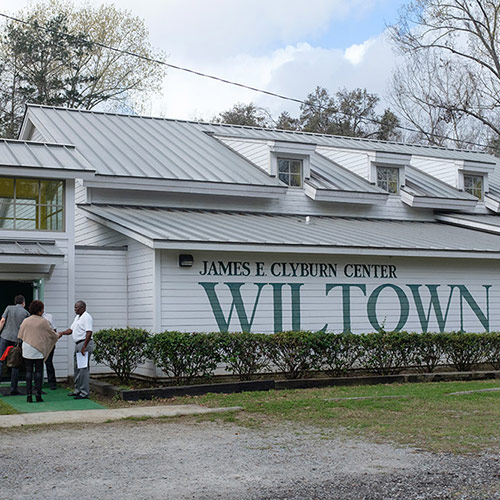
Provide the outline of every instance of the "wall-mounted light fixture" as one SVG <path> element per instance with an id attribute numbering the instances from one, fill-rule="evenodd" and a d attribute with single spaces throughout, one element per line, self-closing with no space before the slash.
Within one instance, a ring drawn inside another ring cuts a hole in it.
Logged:
<path id="1" fill-rule="evenodd" d="M 179 257 L 179 266 L 182 267 L 192 267 L 193 265 L 194 260 L 192 255 L 188 254 L 180 254 Z"/>

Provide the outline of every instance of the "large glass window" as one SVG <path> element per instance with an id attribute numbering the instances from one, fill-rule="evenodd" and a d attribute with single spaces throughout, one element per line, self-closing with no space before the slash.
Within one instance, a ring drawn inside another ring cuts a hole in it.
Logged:
<path id="1" fill-rule="evenodd" d="M 464 191 L 476 197 L 480 200 L 484 199 L 483 198 L 483 176 L 479 175 L 464 175 Z"/>
<path id="2" fill-rule="evenodd" d="M 302 187 L 302 160 L 294 159 L 278 158 L 278 174 L 279 180 L 289 186 L 294 187 Z"/>
<path id="3" fill-rule="evenodd" d="M 377 167 L 377 186 L 392 194 L 397 194 L 399 191 L 399 169 L 391 167 Z"/>
<path id="4" fill-rule="evenodd" d="M 0 229 L 35 230 L 64 231 L 64 181 L 27 179 L 0 178 Z"/>

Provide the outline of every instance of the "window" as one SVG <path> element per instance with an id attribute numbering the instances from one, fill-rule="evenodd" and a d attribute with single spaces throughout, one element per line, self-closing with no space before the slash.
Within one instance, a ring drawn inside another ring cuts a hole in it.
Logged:
<path id="1" fill-rule="evenodd" d="M 294 159 L 278 158 L 278 177 L 280 181 L 291 187 L 302 187 L 302 160 Z"/>
<path id="2" fill-rule="evenodd" d="M 479 175 L 465 175 L 465 173 L 463 177 L 464 179 L 464 191 L 476 197 L 480 200 L 483 200 L 483 176 Z"/>
<path id="3" fill-rule="evenodd" d="M 35 230 L 64 231 L 64 181 L 4 178 L 0 178 L 0 229 Z"/>
<path id="4" fill-rule="evenodd" d="M 399 169 L 391 167 L 377 167 L 377 186 L 392 194 L 397 194 L 399 191 Z"/>

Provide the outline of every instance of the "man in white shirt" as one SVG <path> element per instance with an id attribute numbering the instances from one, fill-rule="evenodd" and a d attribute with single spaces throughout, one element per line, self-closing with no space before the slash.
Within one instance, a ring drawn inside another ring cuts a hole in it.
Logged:
<path id="1" fill-rule="evenodd" d="M 62 335 L 71 335 L 75 343 L 74 362 L 74 392 L 67 394 L 75 399 L 88 399 L 90 390 L 89 383 L 89 369 L 90 355 L 94 349 L 94 343 L 92 339 L 93 324 L 93 320 L 90 314 L 86 310 L 86 305 L 84 301 L 79 300 L 75 304 L 74 308 L 76 315 L 74 320 L 70 328 L 60 333 Z M 81 353 L 83 356 L 87 355 L 85 366 L 78 369 L 77 357 L 77 353 Z"/>

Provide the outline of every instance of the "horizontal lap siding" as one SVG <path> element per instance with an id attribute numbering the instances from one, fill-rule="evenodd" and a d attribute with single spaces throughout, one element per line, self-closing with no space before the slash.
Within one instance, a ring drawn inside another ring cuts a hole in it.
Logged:
<path id="1" fill-rule="evenodd" d="M 162 328 L 186 331 L 218 331 L 218 326 L 205 291 L 198 282 L 218 282 L 215 287 L 226 321 L 233 298 L 225 282 L 241 282 L 246 283 L 240 289 L 247 316 L 250 320 L 257 293 L 256 283 L 268 283 L 262 289 L 251 331 L 272 333 L 274 325 L 273 289 L 269 283 L 301 283 L 301 329 L 317 330 L 327 325 L 327 331 L 343 332 L 344 324 L 342 290 L 336 287 L 326 294 L 326 284 L 365 284 L 366 296 L 358 288 L 351 288 L 350 314 L 352 330 L 358 333 L 367 332 L 375 330 L 367 318 L 368 298 L 379 285 L 390 284 L 399 287 L 404 293 L 409 305 L 408 318 L 403 328 L 409 331 L 422 331 L 422 326 L 411 290 L 407 285 L 423 285 L 419 289 L 425 315 L 427 315 L 430 301 L 429 289 L 424 285 L 439 285 L 438 292 L 443 314 L 445 314 L 450 291 L 449 285 L 465 285 L 477 302 L 480 309 L 486 314 L 486 292 L 483 285 L 489 285 L 490 330 L 500 330 L 500 264 L 495 261 L 487 262 L 451 259 L 417 259 L 358 257 L 267 255 L 256 259 L 250 254 L 188 252 L 193 254 L 196 264 L 191 268 L 178 268 L 176 252 L 162 251 Z M 338 277 L 329 278 L 254 276 L 201 276 L 202 260 L 249 261 L 253 269 L 255 260 L 263 261 L 268 271 L 272 262 L 295 262 L 338 263 Z M 401 313 L 399 299 L 392 288 L 385 288 L 380 294 L 375 308 L 379 324 L 389 330 L 395 328 Z M 345 265 L 350 263 L 357 264 L 383 264 L 396 266 L 396 278 L 348 278 L 342 274 Z M 459 289 L 454 289 L 445 330 L 460 330 L 460 300 Z M 484 331 L 482 324 L 467 302 L 463 299 L 463 328 L 468 331 Z M 284 285 L 282 297 L 282 328 L 286 330 L 292 327 L 291 297 L 290 286 Z M 237 314 L 234 310 L 228 330 L 240 332 L 241 328 Z M 432 310 L 427 331 L 439 330 L 436 313 Z"/>
<path id="2" fill-rule="evenodd" d="M 50 280 L 45 279 L 44 292 L 44 299 L 45 311 L 53 315 L 56 327 L 60 331 L 69 327 L 72 320 L 70 313 L 72 306 L 68 300 L 69 291 L 68 248 L 68 240 L 62 239 L 56 242 L 58 249 L 65 254 L 64 262 L 56 265 L 54 272 Z M 63 337 L 57 342 L 54 357 L 54 364 L 57 377 L 66 377 L 68 374 L 68 349 L 71 348 L 68 337 Z"/>
<path id="3" fill-rule="evenodd" d="M 456 161 L 451 160 L 422 157 L 417 157 L 413 156 L 411 161 L 411 165 L 456 188 L 457 170 Z"/>
<path id="4" fill-rule="evenodd" d="M 127 258 L 126 251 L 114 250 L 110 251 L 89 249 L 77 249 L 76 254 L 76 277 L 75 296 L 76 300 L 84 300 L 87 305 L 87 309 L 94 319 L 94 331 L 106 328 L 126 327 L 128 323 L 127 312 Z"/>

